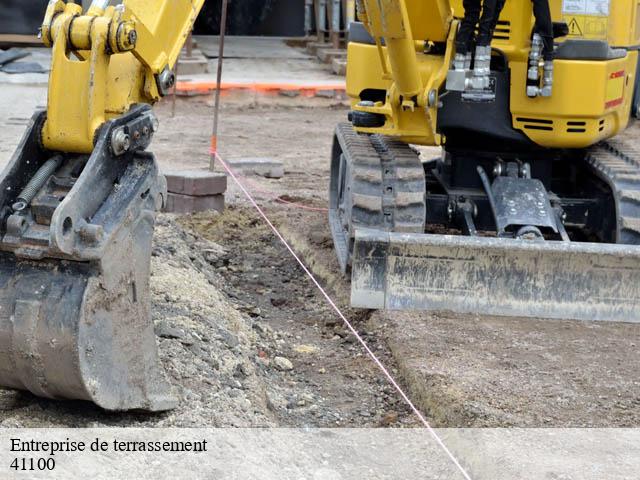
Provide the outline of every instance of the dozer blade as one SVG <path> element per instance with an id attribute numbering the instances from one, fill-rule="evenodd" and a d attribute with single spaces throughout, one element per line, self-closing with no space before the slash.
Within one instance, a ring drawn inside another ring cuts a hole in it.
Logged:
<path id="1" fill-rule="evenodd" d="M 176 402 L 160 364 L 150 311 L 149 285 L 151 246 L 156 210 L 165 195 L 166 183 L 159 174 L 155 157 L 143 151 L 151 140 L 151 133 L 140 136 L 127 152 L 116 155 L 110 145 L 115 129 L 151 132 L 155 119 L 149 107 L 135 107 L 129 114 L 109 122 L 103 127 L 91 156 L 55 154 L 41 150 L 38 140 L 44 114 L 36 114 L 19 148 L 0 178 L 0 211 L 2 215 L 0 235 L 0 386 L 26 390 L 43 397 L 92 401 L 103 409 L 116 411 L 133 410 L 163 411 L 174 407 Z"/>
<path id="2" fill-rule="evenodd" d="M 363 229 L 356 232 L 352 277 L 351 303 L 354 307 L 373 309 L 445 311 L 505 316 L 594 321 L 640 322 L 640 247 L 632 246 L 561 242 L 536 242 L 494 238 L 392 233 Z"/>

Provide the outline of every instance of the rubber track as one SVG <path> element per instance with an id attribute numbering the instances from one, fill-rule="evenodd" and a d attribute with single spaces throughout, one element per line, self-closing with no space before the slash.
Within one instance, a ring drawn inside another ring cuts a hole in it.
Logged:
<path id="1" fill-rule="evenodd" d="M 616 239 L 618 244 L 640 245 L 640 150 L 631 143 L 623 138 L 618 137 L 603 142 L 589 150 L 587 159 L 600 178 L 606 182 L 612 190 L 616 204 L 617 220 L 617 232 Z"/>
<path id="2" fill-rule="evenodd" d="M 372 136 L 357 134 L 349 124 L 339 126 L 338 135 L 342 136 L 344 148 L 343 153 L 352 167 L 352 182 L 351 189 L 353 200 L 351 214 L 351 233 L 358 227 L 376 228 L 386 231 L 424 233 L 426 217 L 425 182 L 424 170 L 418 155 L 409 145 L 377 135 Z"/>

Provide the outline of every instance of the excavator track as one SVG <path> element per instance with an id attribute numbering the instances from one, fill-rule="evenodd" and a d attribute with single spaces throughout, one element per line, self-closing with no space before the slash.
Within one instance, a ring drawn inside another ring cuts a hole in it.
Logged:
<path id="1" fill-rule="evenodd" d="M 587 161 L 598 177 L 608 185 L 612 192 L 615 203 L 617 219 L 617 225 L 615 238 L 617 243 L 629 245 L 640 245 L 640 149 L 636 148 L 630 141 L 620 138 L 616 138 L 604 142 L 594 147 L 588 152 Z"/>
<path id="2" fill-rule="evenodd" d="M 425 228 L 426 211 L 424 170 L 417 153 L 406 144 L 377 135 L 368 135 L 358 134 L 350 124 L 341 124 L 337 127 L 334 145 L 332 164 L 332 179 L 329 218 L 341 268 L 345 273 L 350 263 L 350 257 L 356 228 L 366 228 L 400 232 L 423 233 Z"/>

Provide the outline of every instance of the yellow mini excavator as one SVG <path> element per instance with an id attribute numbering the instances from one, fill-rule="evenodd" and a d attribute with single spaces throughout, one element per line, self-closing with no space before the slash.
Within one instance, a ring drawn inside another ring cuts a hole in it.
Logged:
<path id="1" fill-rule="evenodd" d="M 124 0 L 120 6 L 109 6 L 109 0 L 94 0 L 87 12 L 73 2 L 49 1 L 41 32 L 43 42 L 53 50 L 47 109 L 34 115 L 24 136 L 0 179 L 0 386 L 27 390 L 42 397 L 90 400 L 106 410 L 168 410 L 176 404 L 159 362 L 150 311 L 149 276 L 151 245 L 156 211 L 164 202 L 166 186 L 153 155 L 145 151 L 159 126 L 150 106 L 171 90 L 175 80 L 172 70 L 204 0 Z"/>
<path id="2" fill-rule="evenodd" d="M 330 225 L 341 269 L 351 273 L 351 301 L 356 308 L 441 310 L 468 313 L 598 321 L 640 322 L 640 150 L 626 128 L 639 109 L 638 52 L 640 45 L 639 0 L 410 0 L 358 0 L 359 23 L 351 24 L 348 51 L 347 91 L 353 105 L 348 123 L 338 125 L 332 154 L 330 196 Z M 422 158 L 414 145 L 442 146 L 439 158 Z"/>

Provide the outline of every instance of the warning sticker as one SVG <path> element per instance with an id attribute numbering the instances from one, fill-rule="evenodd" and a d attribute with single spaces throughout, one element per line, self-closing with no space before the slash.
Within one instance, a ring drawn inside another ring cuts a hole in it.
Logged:
<path id="1" fill-rule="evenodd" d="M 610 0 L 563 0 L 563 14 L 568 15 L 580 15 L 603 16 L 608 16 L 610 9 Z"/>
<path id="2" fill-rule="evenodd" d="M 609 23 L 610 4 L 611 0 L 563 0 L 563 20 L 568 24 L 570 37 L 581 37 L 591 39 L 607 39 Z"/>

